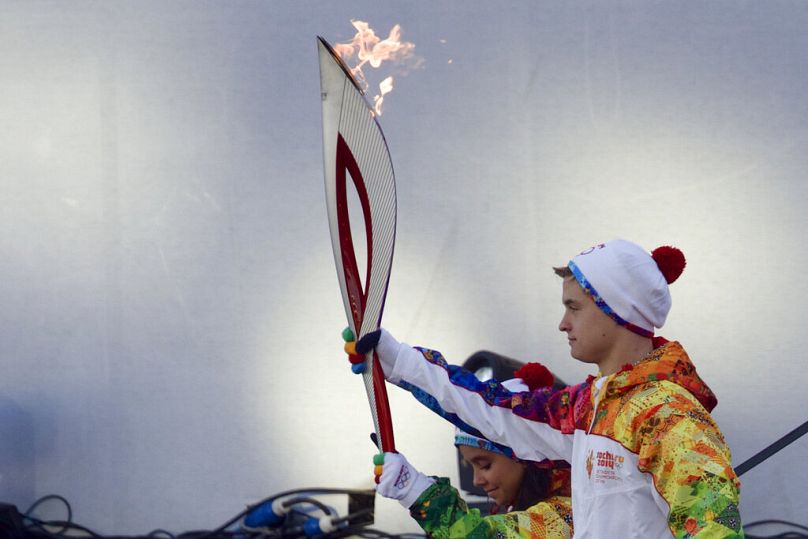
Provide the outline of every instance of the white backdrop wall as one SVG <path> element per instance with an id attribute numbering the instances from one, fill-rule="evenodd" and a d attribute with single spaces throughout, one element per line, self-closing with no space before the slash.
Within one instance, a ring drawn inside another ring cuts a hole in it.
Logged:
<path id="1" fill-rule="evenodd" d="M 75 520 L 104 534 L 213 528 L 257 499 L 294 487 L 371 487 L 370 419 L 360 381 L 350 373 L 338 336 L 345 322 L 334 270 L 324 204 L 316 34 L 336 43 L 352 37 L 351 19 L 367 20 L 383 36 L 398 22 L 424 64 L 398 81 L 381 118 L 398 178 L 398 238 L 384 325 L 405 342 L 433 346 L 458 364 L 477 349 L 489 349 L 524 361 L 541 360 L 567 382 L 578 382 L 593 371 L 571 359 L 557 324 L 561 314 L 559 282 L 549 270 L 588 245 L 621 236 L 650 249 L 667 242 L 684 249 L 689 267 L 672 289 L 674 308 L 662 335 L 682 342 L 720 399 L 716 414 L 738 464 L 806 419 L 803 323 L 808 313 L 804 275 L 808 155 L 808 4 L 799 1 L 741 2 L 307 2 L 62 2 L 5 0 L 0 6 L 0 326 L 4 367 L 0 382 L 0 500 L 25 508 L 42 495 L 58 493 L 72 502 Z M 746 522 L 767 518 L 804 521 L 807 440 L 801 440 L 743 477 L 742 514 Z M 390 390 L 398 447 L 425 473 L 458 477 L 451 429 L 398 390 Z M 378 499 L 377 527 L 389 531 L 418 531 L 398 504 Z"/>

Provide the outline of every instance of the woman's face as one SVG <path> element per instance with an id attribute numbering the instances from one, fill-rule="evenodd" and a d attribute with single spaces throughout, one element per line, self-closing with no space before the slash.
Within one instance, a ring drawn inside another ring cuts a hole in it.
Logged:
<path id="1" fill-rule="evenodd" d="M 514 503 L 520 491 L 526 467 L 521 463 L 504 455 L 483 449 L 460 444 L 459 449 L 465 461 L 473 467 L 473 479 L 474 485 L 483 488 L 489 497 L 493 499 L 498 505 L 506 507 Z"/>

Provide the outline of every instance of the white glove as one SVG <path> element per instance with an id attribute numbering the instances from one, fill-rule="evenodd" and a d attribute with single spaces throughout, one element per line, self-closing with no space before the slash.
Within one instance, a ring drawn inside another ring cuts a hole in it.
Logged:
<path id="1" fill-rule="evenodd" d="M 401 505 L 409 509 L 426 489 L 435 483 L 434 479 L 427 476 L 413 468 L 402 454 L 388 452 L 384 454 L 384 461 L 376 490 L 379 494 L 385 497 L 398 500 Z"/>

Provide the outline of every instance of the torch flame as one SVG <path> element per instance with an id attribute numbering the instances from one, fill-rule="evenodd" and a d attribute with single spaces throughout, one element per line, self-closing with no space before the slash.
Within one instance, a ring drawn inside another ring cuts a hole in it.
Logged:
<path id="1" fill-rule="evenodd" d="M 387 38 L 380 39 L 366 21 L 352 20 L 352 24 L 357 31 L 352 40 L 347 43 L 336 44 L 333 48 L 346 64 L 355 57 L 357 61 L 356 65 L 350 68 L 352 75 L 364 92 L 369 86 L 362 68 L 367 64 L 374 68 L 379 68 L 383 62 L 388 61 L 398 65 L 404 64 L 413 67 L 420 67 L 421 59 L 414 55 L 415 44 L 401 41 L 401 27 L 397 24 L 391 29 Z M 388 76 L 379 85 L 379 94 L 375 96 L 373 109 L 376 116 L 381 115 L 384 96 L 393 90 L 393 76 Z"/>
<path id="2" fill-rule="evenodd" d="M 384 99 L 384 95 L 392 91 L 393 87 L 393 76 L 388 76 L 379 84 L 380 94 L 374 97 L 374 111 L 377 116 L 381 115 L 382 111 L 382 106 Z"/>

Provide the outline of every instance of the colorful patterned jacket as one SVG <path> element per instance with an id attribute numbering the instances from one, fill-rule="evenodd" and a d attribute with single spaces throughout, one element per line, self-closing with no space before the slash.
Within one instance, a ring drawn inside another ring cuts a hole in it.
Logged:
<path id="1" fill-rule="evenodd" d="M 479 510 L 474 508 L 470 509 L 446 478 L 439 478 L 436 483 L 429 487 L 410 508 L 410 514 L 431 537 L 439 539 L 457 538 L 484 539 L 493 537 L 505 539 L 517 538 L 534 539 L 569 539 L 572 535 L 571 501 L 569 497 L 554 496 L 528 508 L 524 511 L 517 511 L 499 515 L 482 516 Z"/>
<path id="2" fill-rule="evenodd" d="M 495 381 L 479 382 L 472 373 L 447 364 L 438 352 L 399 345 L 394 369 L 388 380 L 416 387 L 433 397 L 446 412 L 444 416 L 472 426 L 488 439 L 511 447 L 517 457 L 526 460 L 566 460 L 572 464 L 572 501 L 576 538 L 580 538 L 743 537 L 739 512 L 739 482 L 731 466 L 730 451 L 709 412 L 717 404 L 714 395 L 699 377 L 680 343 L 657 339 L 658 348 L 634 367 L 627 367 L 617 373 L 557 391 L 548 388 L 528 393 L 512 394 Z"/>

